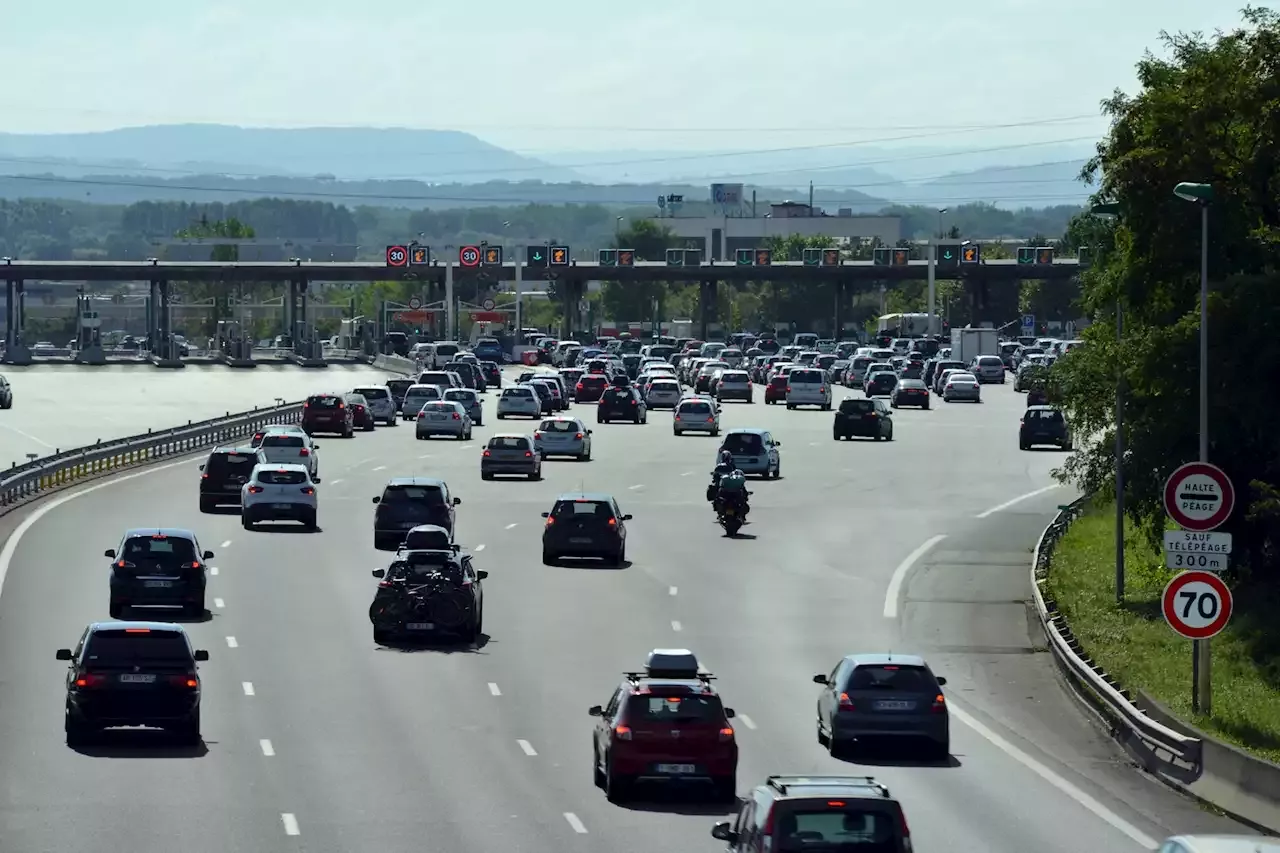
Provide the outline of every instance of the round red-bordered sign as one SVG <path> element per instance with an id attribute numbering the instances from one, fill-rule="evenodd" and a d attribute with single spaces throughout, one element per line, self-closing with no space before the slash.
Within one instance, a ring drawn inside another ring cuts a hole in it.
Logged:
<path id="1" fill-rule="evenodd" d="M 480 265 L 482 257 L 480 248 L 476 246 L 465 246 L 460 249 L 459 256 L 460 265 L 464 267 L 475 267 Z"/>
<path id="2" fill-rule="evenodd" d="M 1203 532 L 1214 530 L 1227 521 L 1234 508 L 1235 497 L 1233 484 L 1222 469 L 1207 463 L 1193 462 L 1182 465 L 1172 473 L 1166 482 L 1162 500 L 1168 516 L 1184 530 Z"/>
<path id="3" fill-rule="evenodd" d="M 1190 571 L 1178 574 L 1167 584 L 1162 597 L 1162 611 L 1167 622 L 1176 633 L 1188 639 L 1199 640 L 1211 638 L 1221 632 L 1229 622 L 1233 608 L 1233 600 L 1230 590 L 1220 577 L 1210 572 Z"/>

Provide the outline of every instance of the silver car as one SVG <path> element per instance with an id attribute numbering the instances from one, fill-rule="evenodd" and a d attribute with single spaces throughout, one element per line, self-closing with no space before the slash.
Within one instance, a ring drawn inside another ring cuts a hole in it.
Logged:
<path id="1" fill-rule="evenodd" d="M 734 399 L 749 403 L 753 403 L 753 386 L 748 373 L 744 370 L 734 370 L 722 370 L 716 383 L 715 396 L 718 401 Z"/>
<path id="2" fill-rule="evenodd" d="M 385 386 L 361 386 L 353 389 L 352 393 L 365 397 L 367 407 L 375 420 L 384 422 L 387 426 L 397 426 L 397 405 L 389 389 Z"/>
<path id="3" fill-rule="evenodd" d="M 645 403 L 649 409 L 666 408 L 674 409 L 683 397 L 678 381 L 673 378 L 656 378 L 648 386 Z"/>
<path id="4" fill-rule="evenodd" d="M 544 419 L 534 434 L 535 448 L 543 458 L 554 456 L 571 456 L 581 461 L 589 461 L 591 457 L 591 430 L 585 427 L 583 422 L 575 418 L 556 417 Z"/>
<path id="5" fill-rule="evenodd" d="M 717 437 L 720 432 L 720 406 L 712 399 L 704 397 L 687 397 L 678 404 L 673 415 L 673 434 L 679 436 L 686 432 L 704 432 Z"/>
<path id="6" fill-rule="evenodd" d="M 540 398 L 532 388 L 526 385 L 505 388 L 498 399 L 496 417 L 500 419 L 513 416 L 527 417 L 536 419 L 542 416 L 542 404 Z"/>
<path id="7" fill-rule="evenodd" d="M 968 372 L 974 375 L 980 383 L 995 383 L 1004 384 L 1005 380 L 1006 368 L 1004 362 L 999 356 L 991 355 L 985 355 L 974 358 L 969 367 Z"/>
<path id="8" fill-rule="evenodd" d="M 507 433 L 493 436 L 482 454 L 481 461 L 481 476 L 483 480 L 490 480 L 499 474 L 523 475 L 532 480 L 541 480 L 542 455 L 535 447 L 535 441 L 532 436 Z"/>
<path id="9" fill-rule="evenodd" d="M 439 386 L 433 385 L 414 384 L 407 389 L 402 405 L 401 410 L 403 420 L 410 420 L 417 417 L 422 407 L 429 402 L 443 400 L 443 391 Z"/>
<path id="10" fill-rule="evenodd" d="M 447 389 L 444 394 L 444 400 L 461 404 L 467 412 L 475 426 L 483 426 L 483 407 L 478 391 L 471 389 Z"/>
<path id="11" fill-rule="evenodd" d="M 441 400 L 427 403 L 419 411 L 416 423 L 416 439 L 427 439 L 434 435 L 447 435 L 459 440 L 470 440 L 472 436 L 472 420 L 461 403 Z"/>
<path id="12" fill-rule="evenodd" d="M 968 400 L 974 402 L 981 402 L 980 384 L 977 378 L 973 374 L 961 371 L 950 372 L 946 378 L 942 396 L 945 402 L 951 402 L 959 400 Z"/>

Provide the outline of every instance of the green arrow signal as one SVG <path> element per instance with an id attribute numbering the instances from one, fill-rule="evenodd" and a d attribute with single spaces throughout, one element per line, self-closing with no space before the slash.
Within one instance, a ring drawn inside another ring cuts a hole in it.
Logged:
<path id="1" fill-rule="evenodd" d="M 952 259 L 952 254 L 950 250 L 946 250 L 942 256 L 944 260 L 948 260 Z"/>
<path id="2" fill-rule="evenodd" d="M 533 256 L 533 260 L 537 261 L 541 261 L 542 260 L 542 256 L 539 252 L 535 252 Z"/>

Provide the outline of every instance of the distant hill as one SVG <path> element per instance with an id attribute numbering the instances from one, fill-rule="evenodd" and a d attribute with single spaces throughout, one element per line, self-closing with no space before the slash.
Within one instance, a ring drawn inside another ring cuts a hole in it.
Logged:
<path id="1" fill-rule="evenodd" d="M 130 172 L 134 174 L 226 174 L 238 177 L 326 175 L 350 180 L 396 177 L 432 182 L 480 182 L 500 177 L 507 180 L 535 179 L 566 182 L 584 179 L 579 173 L 507 151 L 462 132 L 392 128 L 313 128 L 291 129 L 249 128 L 210 124 L 186 124 L 136 127 L 93 133 L 65 134 L 0 134 L 0 170 L 13 173 L 61 172 Z"/>

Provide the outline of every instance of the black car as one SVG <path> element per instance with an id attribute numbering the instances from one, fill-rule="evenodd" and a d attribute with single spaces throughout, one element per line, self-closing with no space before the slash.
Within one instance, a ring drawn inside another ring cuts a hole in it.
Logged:
<path id="1" fill-rule="evenodd" d="M 502 379 L 501 368 L 496 362 L 490 361 L 480 361 L 480 367 L 486 386 L 491 386 L 498 389 L 502 388 Z"/>
<path id="2" fill-rule="evenodd" d="M 858 437 L 869 437 L 878 440 L 893 440 L 893 428 L 891 409 L 881 399 L 844 399 L 840 403 L 835 413 L 833 425 L 833 439 L 837 440 Z"/>
<path id="3" fill-rule="evenodd" d="M 450 361 L 444 365 L 444 370 L 457 373 L 465 387 L 482 392 L 486 390 L 484 377 L 477 366 L 467 361 Z"/>
<path id="4" fill-rule="evenodd" d="M 899 801 L 892 797 L 888 788 L 870 776 L 846 776 L 835 774 L 813 774 L 802 776 L 771 776 L 740 799 L 736 820 L 717 823 L 711 831 L 712 837 L 727 843 L 726 853 L 757 853 L 762 850 L 802 850 L 812 845 L 815 850 L 865 850 L 877 853 L 910 853 L 912 849 L 908 824 Z M 794 839 L 802 839 L 797 847 L 790 847 Z"/>
<path id="5" fill-rule="evenodd" d="M 202 550 L 194 533 L 188 530 L 173 528 L 146 528 L 126 530 L 118 548 L 105 550 L 104 556 L 111 560 L 109 614 L 114 620 L 122 617 L 127 608 L 134 606 L 157 606 L 180 607 L 188 617 L 201 617 L 205 611 L 205 595 L 208 569 L 204 561 L 213 558 L 213 551 Z"/>
<path id="6" fill-rule="evenodd" d="M 1056 407 L 1045 405 L 1028 406 L 1020 424 L 1019 445 L 1020 450 L 1029 450 L 1038 445 L 1051 445 L 1066 451 L 1073 450 L 1071 432 L 1064 413 Z"/>
<path id="7" fill-rule="evenodd" d="M 614 386 L 605 390 L 599 400 L 597 411 L 597 423 L 607 423 L 617 420 L 624 420 L 639 424 L 647 422 L 647 408 L 643 400 L 634 387 L 620 387 Z"/>
<path id="8" fill-rule="evenodd" d="M 200 710 L 201 684 L 196 663 L 208 660 L 208 651 L 194 650 L 184 629 L 178 624 L 151 622 L 110 622 L 89 624 L 75 649 L 57 649 L 56 659 L 69 662 L 66 678 L 65 729 L 67 745 L 74 747 L 89 743 L 102 729 L 127 726 L 144 726 L 164 728 L 191 745 L 201 742 Z"/>
<path id="9" fill-rule="evenodd" d="M 895 654 L 858 654 L 845 656 L 829 674 L 814 674 L 813 681 L 823 687 L 817 701 L 817 740 L 837 759 L 855 742 L 890 739 L 900 744 L 910 740 L 927 743 L 938 759 L 946 759 L 950 753 L 948 705 L 941 689 L 946 682 L 944 677 L 935 676 L 922 657 Z"/>
<path id="10" fill-rule="evenodd" d="M 907 406 L 919 407 L 928 410 L 931 405 L 930 391 L 924 381 L 917 379 L 902 378 L 898 382 L 891 395 L 890 402 L 891 408 L 897 408 Z"/>
<path id="11" fill-rule="evenodd" d="M 410 530 L 420 525 L 427 524 L 440 526 L 452 535 L 455 529 L 456 507 L 461 504 L 460 498 L 452 497 L 446 483 L 441 479 L 425 477 L 398 477 L 389 481 L 381 496 L 372 499 L 376 507 L 374 519 L 374 547 L 379 550 L 397 550 Z"/>
<path id="12" fill-rule="evenodd" d="M 884 371 L 879 371 L 868 376 L 864 384 L 864 393 L 867 397 L 880 396 L 891 396 L 898 383 L 898 378 L 895 373 Z"/>
<path id="13" fill-rule="evenodd" d="M 631 515 L 623 514 L 612 496 L 599 493 L 567 493 L 558 497 L 552 510 L 541 514 L 546 520 L 542 540 L 543 564 L 554 565 L 563 557 L 599 558 L 620 567 L 626 562 L 626 522 L 632 519 Z"/>
<path id="14" fill-rule="evenodd" d="M 451 550 L 416 550 L 400 552 L 387 570 L 377 569 L 371 573 L 381 580 L 369 611 L 374 642 L 385 645 L 405 637 L 423 637 L 443 633 L 457 636 L 467 643 L 477 641 L 483 629 L 483 591 L 481 582 L 489 575 L 484 571 L 475 571 L 470 556 Z"/>
<path id="15" fill-rule="evenodd" d="M 374 431 L 376 427 L 376 422 L 367 400 L 362 394 L 350 393 L 344 395 L 344 401 L 352 413 L 353 427 L 367 431 Z"/>
<path id="16" fill-rule="evenodd" d="M 239 507 L 241 503 L 242 485 L 247 482 L 256 464 L 268 462 L 265 455 L 256 448 L 247 446 L 223 446 L 214 449 L 204 464 L 200 466 L 201 476 L 199 492 L 199 508 L 201 512 L 212 513 L 221 505 L 232 505 Z"/>
<path id="17" fill-rule="evenodd" d="M 400 378 L 390 378 L 384 383 L 390 392 L 392 396 L 397 412 L 401 411 L 407 390 L 415 383 L 412 379 Z"/>

